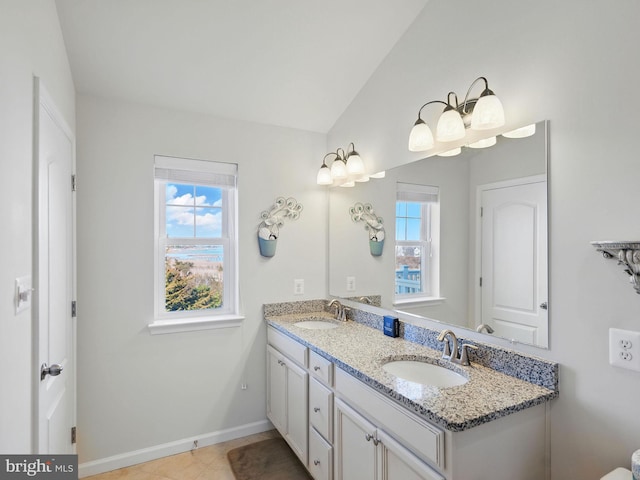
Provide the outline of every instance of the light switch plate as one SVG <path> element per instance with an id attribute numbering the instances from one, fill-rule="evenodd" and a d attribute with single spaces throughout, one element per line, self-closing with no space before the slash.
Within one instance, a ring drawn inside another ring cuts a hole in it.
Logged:
<path id="1" fill-rule="evenodd" d="M 304 279 L 294 279 L 294 295 L 303 295 L 304 293 Z"/>
<path id="2" fill-rule="evenodd" d="M 346 290 L 350 292 L 354 292 L 356 289 L 356 280 L 355 276 L 347 276 L 346 279 Z"/>
<path id="3" fill-rule="evenodd" d="M 31 275 L 19 277 L 15 281 L 15 314 L 17 314 L 30 308 L 31 308 L 33 292 Z"/>

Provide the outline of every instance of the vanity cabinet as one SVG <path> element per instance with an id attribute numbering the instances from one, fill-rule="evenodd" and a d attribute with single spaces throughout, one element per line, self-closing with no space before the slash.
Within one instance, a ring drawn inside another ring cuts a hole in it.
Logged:
<path id="1" fill-rule="evenodd" d="M 548 478 L 548 450 L 545 405 L 539 405 L 460 432 L 444 430 L 418 417 L 342 370 L 337 370 L 335 377 L 335 448 L 336 480 L 348 480 L 362 478 L 352 474 L 357 471 L 359 455 L 375 457 L 377 477 L 365 477 L 388 480 L 422 479 L 461 480 L 480 478 L 507 480 L 539 480 Z"/>
<path id="2" fill-rule="evenodd" d="M 536 480 L 549 479 L 548 415 L 546 402 L 458 432 L 446 430 L 428 421 L 366 384 L 300 343 L 269 326 L 267 353 L 267 415 L 309 471 L 315 480 L 467 480 L 485 478 L 495 480 Z M 460 408 L 474 404 L 473 397 Z"/>
<path id="3" fill-rule="evenodd" d="M 368 420 L 342 400 L 337 399 L 335 403 L 335 413 L 336 421 L 335 432 L 336 480 L 347 480 L 365 478 L 391 480 L 444 480 L 443 476 L 431 468 L 404 446 L 395 440 L 381 428 Z"/>
<path id="4" fill-rule="evenodd" d="M 301 345 L 284 338 L 293 343 L 293 358 L 274 348 L 273 344 L 267 345 L 267 416 L 285 439 L 305 466 L 308 462 L 308 373 L 304 366 L 306 362 L 306 347 L 298 350 L 294 345 Z M 292 352 L 277 341 L 273 341 L 286 351 Z M 302 365 L 293 359 L 302 360 Z"/>

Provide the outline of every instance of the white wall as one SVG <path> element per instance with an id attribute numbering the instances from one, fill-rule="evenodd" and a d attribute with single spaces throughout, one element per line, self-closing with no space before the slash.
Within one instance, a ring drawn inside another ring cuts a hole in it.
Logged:
<path id="1" fill-rule="evenodd" d="M 478 2 L 458 0 L 432 0 L 330 132 L 329 146 L 355 141 L 362 156 L 376 162 L 375 172 L 413 159 L 406 148 L 408 134 L 420 105 L 429 100 L 444 99 L 450 89 L 462 96 L 476 76 L 485 75 L 505 106 L 508 124 L 515 126 L 549 118 L 550 124 L 550 350 L 521 349 L 560 362 L 560 398 L 553 402 L 551 418 L 552 479 L 597 478 L 617 466 L 629 466 L 631 453 L 640 447 L 639 421 L 640 373 L 608 366 L 608 328 L 613 327 L 640 330 L 640 300 L 615 262 L 599 256 L 588 241 L 609 239 L 640 240 L 638 217 L 640 163 L 637 146 L 640 69 L 638 59 L 640 4 L 635 0 L 621 0 L 613 3 L 602 0 L 516 2 L 505 0 Z"/>
<path id="2" fill-rule="evenodd" d="M 31 310 L 15 315 L 14 308 L 15 277 L 31 274 L 32 220 L 32 165 L 33 75 L 39 76 L 69 125 L 74 126 L 74 87 L 53 1 L 0 0 L 0 181 L 4 198 L 0 205 L 0 362 L 3 367 L 0 395 L 0 453 L 31 453 L 31 383 L 38 370 L 31 362 Z"/>
<path id="3" fill-rule="evenodd" d="M 78 347 L 79 451 L 81 464 L 266 419 L 265 375 L 266 333 L 261 309 L 263 303 L 320 298 L 326 295 L 326 190 L 315 185 L 315 174 L 326 149 L 326 135 L 152 108 L 82 95 L 78 100 L 78 292 Z M 246 320 L 241 328 L 150 336 L 146 326 L 153 317 L 153 154 L 239 163 L 240 297 Z M 275 257 L 267 259 L 259 255 L 256 233 L 261 211 L 270 207 L 277 196 L 294 196 L 304 207 L 299 220 L 284 222 Z M 305 296 L 293 296 L 293 279 L 305 279 Z M 248 383 L 248 390 L 241 390 L 240 383 Z"/>

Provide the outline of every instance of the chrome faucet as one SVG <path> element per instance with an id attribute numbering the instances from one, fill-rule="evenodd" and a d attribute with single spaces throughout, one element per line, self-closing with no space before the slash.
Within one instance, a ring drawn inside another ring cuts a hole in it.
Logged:
<path id="1" fill-rule="evenodd" d="M 339 300 L 333 299 L 328 303 L 327 307 L 330 311 L 333 306 L 337 307 L 336 308 L 336 319 L 340 321 L 347 321 L 347 312 L 349 308 L 341 304 Z"/>
<path id="2" fill-rule="evenodd" d="M 490 334 L 494 333 L 494 330 L 490 325 L 486 324 L 481 324 L 476 328 L 476 332 L 482 333 L 484 329 L 485 332 L 486 330 L 486 333 Z"/>
<path id="3" fill-rule="evenodd" d="M 463 344 L 461 348 L 461 355 L 458 351 L 458 340 L 454 333 L 450 329 L 446 329 L 441 332 L 437 338 L 438 341 L 445 342 L 443 350 L 442 358 L 454 363 L 467 366 L 471 364 L 468 357 L 468 350 L 469 348 L 477 350 L 477 346 L 469 344 Z M 451 345 L 449 344 L 449 340 L 451 340 Z"/>
<path id="4" fill-rule="evenodd" d="M 441 342 L 445 341 L 442 359 L 452 360 L 455 355 L 457 358 L 458 350 L 458 343 L 457 338 L 453 332 L 448 329 L 446 329 L 441 332 L 437 338 L 437 340 Z M 450 346 L 450 339 L 452 344 Z M 449 336 L 449 339 L 445 338 Z"/>

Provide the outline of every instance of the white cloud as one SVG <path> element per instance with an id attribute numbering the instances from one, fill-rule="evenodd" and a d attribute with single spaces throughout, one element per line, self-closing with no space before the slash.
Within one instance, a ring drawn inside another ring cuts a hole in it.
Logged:
<path id="1" fill-rule="evenodd" d="M 194 212 L 193 206 L 202 207 L 221 207 L 222 203 L 221 199 L 208 204 L 206 195 L 201 195 L 194 197 L 190 192 L 176 197 L 178 191 L 177 187 L 173 185 L 169 185 L 166 190 L 166 200 L 168 204 L 166 210 L 166 216 L 167 226 L 169 229 L 169 225 L 187 227 L 193 227 L 195 221 L 198 228 L 199 235 L 206 234 L 219 234 L 221 231 L 222 217 L 220 208 L 196 208 Z"/>

